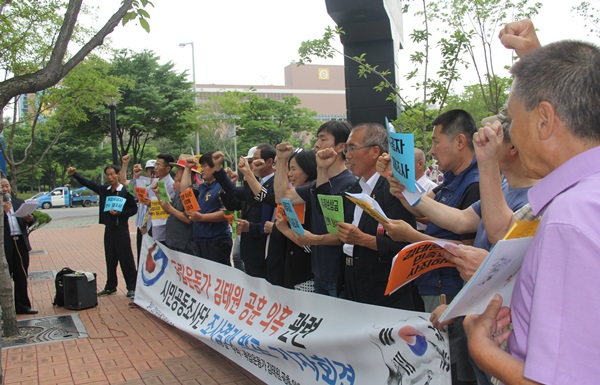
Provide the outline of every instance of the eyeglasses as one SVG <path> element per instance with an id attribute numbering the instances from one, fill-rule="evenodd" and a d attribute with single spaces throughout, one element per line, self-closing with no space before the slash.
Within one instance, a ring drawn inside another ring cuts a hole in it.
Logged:
<path id="1" fill-rule="evenodd" d="M 343 154 L 346 155 L 355 151 L 359 149 L 368 148 L 375 146 L 376 145 L 367 145 L 363 146 L 357 146 L 359 147 L 354 146 L 350 146 L 346 147 L 343 151 Z"/>
<path id="2" fill-rule="evenodd" d="M 158 167 L 167 167 L 167 165 L 165 164 L 161 164 L 163 163 L 156 162 L 155 164 L 155 168 Z"/>

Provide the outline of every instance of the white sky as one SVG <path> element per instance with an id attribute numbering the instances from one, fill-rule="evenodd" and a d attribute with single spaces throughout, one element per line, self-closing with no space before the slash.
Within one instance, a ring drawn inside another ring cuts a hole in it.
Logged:
<path id="1" fill-rule="evenodd" d="M 177 71 L 188 70 L 191 79 L 192 55 L 190 46 L 179 48 L 179 43 L 194 42 L 196 75 L 196 83 L 229 84 L 280 85 L 284 83 L 283 68 L 298 57 L 297 50 L 301 42 L 322 36 L 325 27 L 335 25 L 326 10 L 325 0 L 303 0 L 299 1 L 279 0 L 211 0 L 153 0 L 155 7 L 149 9 L 151 29 L 149 35 L 138 25 L 130 23 L 124 27 L 120 26 L 110 35 L 113 48 L 129 48 L 138 52 L 144 49 L 152 50 L 160 56 L 162 62 L 172 61 Z M 542 44 L 566 38 L 594 41 L 592 37 L 586 36 L 581 18 L 570 11 L 572 4 L 580 1 L 563 1 L 554 0 L 545 2 L 540 13 L 534 20 Z M 414 49 L 408 40 L 408 34 L 414 28 L 410 23 L 421 19 L 404 18 L 405 50 L 399 51 L 399 61 L 401 76 L 404 68 L 410 69 L 407 58 Z M 99 22 L 103 23 L 118 6 L 121 0 L 103 0 L 100 4 Z M 498 48 L 495 58 L 498 69 L 510 63 L 511 52 Z M 339 57 L 327 62 L 317 58 L 314 64 L 343 64 L 343 59 Z M 464 77 L 468 82 L 468 73 Z"/>

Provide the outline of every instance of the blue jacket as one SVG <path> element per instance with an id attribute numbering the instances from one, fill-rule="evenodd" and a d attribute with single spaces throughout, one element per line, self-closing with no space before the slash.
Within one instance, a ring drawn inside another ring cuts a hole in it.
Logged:
<path id="1" fill-rule="evenodd" d="M 212 240 L 231 237 L 231 229 L 226 219 L 220 222 L 193 222 L 192 227 L 193 240 Z M 200 212 L 204 214 L 214 213 L 224 209 L 220 199 L 219 194 L 221 187 L 218 182 L 214 181 L 210 184 L 204 183 L 199 186 L 198 203 L 200 207 Z"/>
<path id="2" fill-rule="evenodd" d="M 474 157 L 471 164 L 459 174 L 455 175 L 451 172 L 444 173 L 444 183 L 433 191 L 436 191 L 435 200 L 451 207 L 462 209 L 469 207 L 475 202 L 479 200 L 479 174 L 476 160 Z M 415 280 L 420 295 L 436 295 L 445 294 L 449 296 L 455 296 L 461 289 L 464 283 L 456 268 L 440 268 L 423 274 Z M 425 230 L 425 234 L 438 238 L 454 240 L 474 239 L 476 234 L 455 234 L 430 222 Z"/>

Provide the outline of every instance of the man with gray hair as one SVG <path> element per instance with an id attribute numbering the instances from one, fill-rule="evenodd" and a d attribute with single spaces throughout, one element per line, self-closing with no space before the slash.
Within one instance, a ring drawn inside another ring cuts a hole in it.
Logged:
<path id="1" fill-rule="evenodd" d="M 600 352 L 600 336 L 597 332 L 597 321 L 600 316 L 600 308 L 593 305 L 585 294 L 600 291 L 600 119 L 600 49 L 590 44 L 573 41 L 561 41 L 540 48 L 531 20 L 509 23 L 499 34 L 506 48 L 515 49 L 521 58 L 511 69 L 514 79 L 508 102 L 508 112 L 512 119 L 511 138 L 529 175 L 543 179 L 529 191 L 529 201 L 534 214 L 542 216 L 537 232 L 523 262 L 512 296 L 511 309 L 501 308 L 502 297 L 496 296 L 482 315 L 467 317 L 464 322 L 469 338 L 470 352 L 480 367 L 506 384 L 565 384 L 593 384 L 600 378 L 600 367 L 596 362 Z M 514 331 L 498 333 L 510 320 L 511 314 Z M 496 134 L 491 128 L 477 134 L 490 138 Z M 496 345 L 508 339 L 507 352 Z"/>
<path id="2" fill-rule="evenodd" d="M 352 202 L 345 199 L 344 210 L 346 223 L 338 222 L 338 239 L 343 243 L 344 261 L 344 284 L 340 297 L 358 302 L 410 310 L 422 310 L 422 304 L 412 283 L 387 296 L 384 295 L 393 258 L 405 244 L 395 242 L 385 233 L 382 225 Z M 381 154 L 388 151 L 388 132 L 382 125 L 373 123 L 363 123 L 354 127 L 346 143 L 345 153 L 347 165 L 354 175 L 360 179 L 347 190 L 351 193 L 363 193 L 375 199 L 389 218 L 400 219 L 415 227 L 416 223 L 414 216 L 391 194 L 388 180 L 376 171 L 377 160 Z M 328 194 L 329 183 L 317 187 L 316 194 Z"/>

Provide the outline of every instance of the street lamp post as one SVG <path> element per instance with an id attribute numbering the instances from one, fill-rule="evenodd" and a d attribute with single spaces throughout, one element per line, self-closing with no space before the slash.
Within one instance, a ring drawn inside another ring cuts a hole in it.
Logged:
<path id="1" fill-rule="evenodd" d="M 194 44 L 193 42 L 190 42 L 186 43 L 180 43 L 179 46 L 183 48 L 187 45 L 190 45 L 192 50 L 192 77 L 193 85 L 192 89 L 194 93 L 194 103 L 197 104 L 196 82 L 195 71 L 195 59 Z M 200 154 L 199 141 L 199 135 L 197 127 L 196 129 L 195 135 L 196 147 L 196 154 Z"/>

